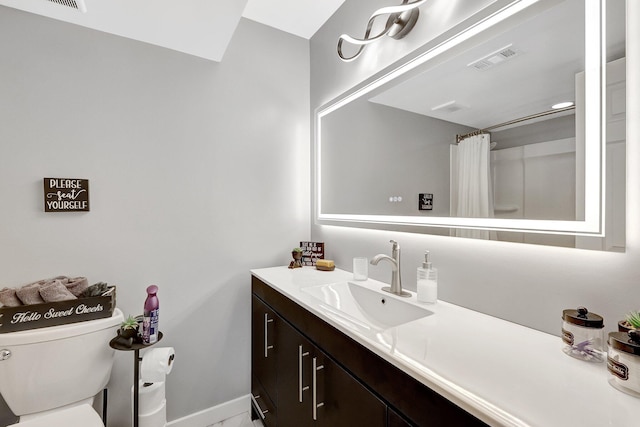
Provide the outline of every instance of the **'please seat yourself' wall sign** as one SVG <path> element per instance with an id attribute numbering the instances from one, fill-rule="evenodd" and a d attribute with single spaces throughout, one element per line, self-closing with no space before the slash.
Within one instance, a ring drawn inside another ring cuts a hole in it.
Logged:
<path id="1" fill-rule="evenodd" d="M 55 178 L 44 178 L 44 204 L 45 212 L 89 211 L 89 181 L 85 179 Z"/>

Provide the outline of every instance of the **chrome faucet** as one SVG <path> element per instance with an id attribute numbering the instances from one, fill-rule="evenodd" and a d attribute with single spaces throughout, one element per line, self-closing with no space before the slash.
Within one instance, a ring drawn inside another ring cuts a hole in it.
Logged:
<path id="1" fill-rule="evenodd" d="M 400 248 L 397 242 L 393 240 L 389 240 L 392 245 L 392 256 L 390 257 L 384 254 L 379 254 L 373 257 L 370 263 L 373 265 L 377 265 L 380 260 L 387 260 L 391 262 L 392 266 L 392 278 L 390 287 L 383 287 L 382 290 L 404 297 L 410 297 L 411 294 L 402 290 L 400 267 Z"/>

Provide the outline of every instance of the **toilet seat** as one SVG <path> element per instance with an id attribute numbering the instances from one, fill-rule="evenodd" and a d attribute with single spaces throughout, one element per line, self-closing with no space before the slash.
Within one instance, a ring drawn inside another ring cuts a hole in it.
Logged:
<path id="1" fill-rule="evenodd" d="M 102 420 L 96 411 L 88 404 L 81 405 L 55 412 L 23 422 L 13 424 L 7 427 L 50 427 L 54 426 L 59 427 L 104 427 Z"/>

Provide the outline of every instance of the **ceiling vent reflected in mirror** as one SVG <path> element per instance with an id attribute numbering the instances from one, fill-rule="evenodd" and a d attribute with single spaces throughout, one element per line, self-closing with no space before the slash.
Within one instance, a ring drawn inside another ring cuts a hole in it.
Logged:
<path id="1" fill-rule="evenodd" d="M 47 0 L 47 1 L 78 10 L 82 12 L 82 13 L 86 13 L 86 6 L 84 0 Z"/>
<path id="2" fill-rule="evenodd" d="M 431 108 L 431 111 L 439 111 L 447 113 L 452 113 L 461 110 L 469 108 L 469 106 L 459 103 L 454 100 L 447 102 Z"/>
<path id="3" fill-rule="evenodd" d="M 466 65 L 480 71 L 484 71 L 502 63 L 508 60 L 510 60 L 522 54 L 522 52 L 514 47 L 510 44 L 484 57 L 470 63 Z"/>

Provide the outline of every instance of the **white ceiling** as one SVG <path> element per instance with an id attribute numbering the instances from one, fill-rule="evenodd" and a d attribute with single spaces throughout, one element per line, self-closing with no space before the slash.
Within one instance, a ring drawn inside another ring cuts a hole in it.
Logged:
<path id="1" fill-rule="evenodd" d="M 215 61 L 221 61 L 227 46 L 241 17 L 250 19 L 308 39 L 313 35 L 345 0 L 85 0 L 86 13 L 46 0 L 0 0 L 0 5 L 6 6 L 70 23 L 167 48 Z"/>
<path id="2" fill-rule="evenodd" d="M 249 0 L 243 13 L 243 17 L 262 23 L 309 40 L 315 33 L 339 7 L 343 4 L 345 0 Z"/>

